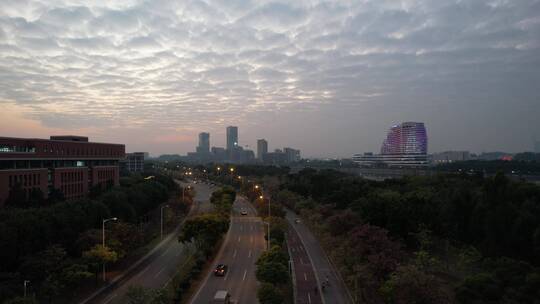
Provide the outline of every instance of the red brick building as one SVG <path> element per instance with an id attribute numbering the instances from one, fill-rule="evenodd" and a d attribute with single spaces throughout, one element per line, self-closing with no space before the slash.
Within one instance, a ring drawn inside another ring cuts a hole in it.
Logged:
<path id="1" fill-rule="evenodd" d="M 84 197 L 92 187 L 110 184 L 119 185 L 119 161 L 125 157 L 125 146 L 120 144 L 95 143 L 89 142 L 87 137 L 71 136 L 51 136 L 50 140 L 42 139 L 31 139 L 0 137 L 0 207 L 4 204 L 10 192 L 18 183 L 28 197 L 33 190 L 40 189 L 46 199 L 53 189 L 60 190 L 67 199 Z"/>

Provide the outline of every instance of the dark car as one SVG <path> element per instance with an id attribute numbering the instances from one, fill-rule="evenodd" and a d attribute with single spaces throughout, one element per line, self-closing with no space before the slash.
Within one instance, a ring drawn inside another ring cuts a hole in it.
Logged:
<path id="1" fill-rule="evenodd" d="M 224 264 L 218 264 L 214 270 L 214 275 L 217 276 L 225 276 L 226 273 L 228 269 L 228 266 Z"/>

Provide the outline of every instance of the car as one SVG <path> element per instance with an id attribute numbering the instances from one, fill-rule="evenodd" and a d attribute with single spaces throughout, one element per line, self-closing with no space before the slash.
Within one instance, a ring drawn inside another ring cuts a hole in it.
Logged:
<path id="1" fill-rule="evenodd" d="M 217 276 L 225 276 L 226 273 L 228 269 L 228 266 L 224 264 L 218 264 L 214 270 L 214 275 Z"/>
<path id="2" fill-rule="evenodd" d="M 244 209 L 242 209 L 240 213 L 242 214 L 240 215 L 247 215 L 247 211 Z"/>

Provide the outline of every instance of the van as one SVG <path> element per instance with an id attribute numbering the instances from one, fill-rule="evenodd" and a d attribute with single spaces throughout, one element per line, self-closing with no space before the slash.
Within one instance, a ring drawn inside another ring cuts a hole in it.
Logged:
<path id="1" fill-rule="evenodd" d="M 230 298 L 231 297 L 227 290 L 217 290 L 212 303 L 215 304 L 229 304 L 231 303 Z"/>

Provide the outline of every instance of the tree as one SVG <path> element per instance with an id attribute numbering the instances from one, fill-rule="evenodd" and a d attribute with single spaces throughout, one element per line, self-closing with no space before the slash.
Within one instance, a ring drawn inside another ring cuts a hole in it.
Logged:
<path id="1" fill-rule="evenodd" d="M 91 248 L 90 250 L 83 252 L 83 257 L 88 263 L 93 270 L 96 275 L 96 280 L 99 273 L 100 266 L 104 264 L 116 262 L 118 258 L 117 253 L 113 251 L 107 246 L 103 247 L 100 243 Z"/>
<path id="2" fill-rule="evenodd" d="M 280 263 L 272 261 L 265 262 L 257 263 L 256 276 L 259 282 L 265 282 L 275 284 L 283 284 L 287 282 L 289 278 L 288 267 Z"/>
<path id="3" fill-rule="evenodd" d="M 229 224 L 229 218 L 216 214 L 209 213 L 196 216 L 186 221 L 183 227 L 178 240 L 183 243 L 194 242 L 196 247 L 207 255 L 208 255 L 210 250 L 218 241 L 224 233 L 228 230 Z"/>
<path id="4" fill-rule="evenodd" d="M 169 301 L 164 290 L 160 289 L 147 289 L 140 286 L 130 286 L 126 294 L 129 304 L 165 304 L 169 303 Z"/>
<path id="5" fill-rule="evenodd" d="M 386 303 L 399 304 L 417 303 L 428 304 L 449 303 L 448 299 L 444 294 L 443 290 L 434 276 L 426 274 L 413 266 L 400 266 L 381 287 L 380 292 L 382 293 Z"/>
<path id="6" fill-rule="evenodd" d="M 257 299 L 258 297 L 260 303 L 263 304 L 280 304 L 284 303 L 284 298 L 279 289 L 277 289 L 274 285 L 267 283 L 262 283 L 259 288 L 257 292 Z"/>
<path id="7" fill-rule="evenodd" d="M 384 278 L 396 269 L 402 257 L 401 247 L 399 243 L 392 240 L 387 236 L 388 232 L 384 229 L 374 226 L 368 224 L 364 224 L 357 227 L 352 230 L 349 236 L 349 243 L 352 249 L 361 264 L 367 263 L 369 268 L 371 269 L 376 279 L 380 280 Z"/>

